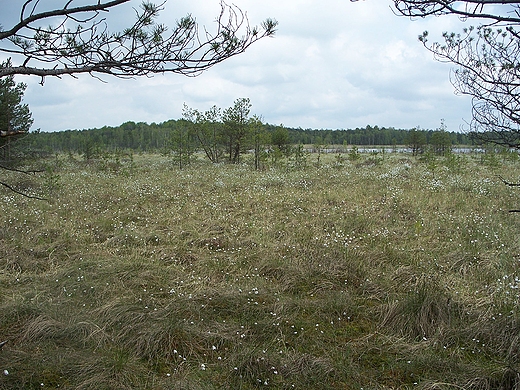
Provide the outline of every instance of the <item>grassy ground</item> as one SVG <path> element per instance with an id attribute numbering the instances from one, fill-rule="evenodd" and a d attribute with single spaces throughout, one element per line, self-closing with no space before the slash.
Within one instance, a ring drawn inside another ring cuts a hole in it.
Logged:
<path id="1" fill-rule="evenodd" d="M 19 186 L 30 190 L 38 182 L 49 201 L 30 200 L 1 189 L 0 211 L 0 341 L 9 340 L 0 353 L 0 389 L 64 388 L 69 389 L 248 389 L 263 387 L 286 389 L 361 389 L 406 388 L 429 389 L 510 389 L 520 385 L 519 216 L 507 210 L 520 207 L 519 189 L 503 185 L 499 176 L 514 182 L 520 177 L 519 163 L 495 157 L 455 156 L 418 161 L 410 155 L 386 154 L 384 158 L 365 155 L 355 161 L 322 155 L 319 167 L 310 162 L 304 171 L 282 165 L 256 173 L 247 164 L 239 166 L 199 164 L 181 171 L 161 156 L 137 156 L 131 161 L 84 162 L 63 156 L 52 162 L 55 171 L 36 183 L 16 175 Z"/>

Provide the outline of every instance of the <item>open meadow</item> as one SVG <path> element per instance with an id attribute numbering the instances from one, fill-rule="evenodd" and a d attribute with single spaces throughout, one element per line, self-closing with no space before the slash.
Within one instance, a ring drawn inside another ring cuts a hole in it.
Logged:
<path id="1" fill-rule="evenodd" d="M 309 156 L 306 167 L 283 161 L 257 172 L 247 162 L 240 165 L 212 165 L 201 160 L 180 171 L 170 159 L 156 154 L 87 162 L 76 156 L 61 155 L 48 161 L 52 169 L 38 179 L 9 172 L 10 180 L 26 190 L 44 194 L 49 201 L 34 200 L 0 189 L 0 342 L 9 341 L 0 351 L 0 389 L 391 389 L 510 389 L 520 387 L 520 214 L 507 211 L 520 208 L 520 189 L 505 185 L 500 178 L 516 183 L 520 177 L 520 162 L 508 155 L 456 155 L 416 158 L 404 153 L 362 154 L 355 159 L 335 155 Z"/>

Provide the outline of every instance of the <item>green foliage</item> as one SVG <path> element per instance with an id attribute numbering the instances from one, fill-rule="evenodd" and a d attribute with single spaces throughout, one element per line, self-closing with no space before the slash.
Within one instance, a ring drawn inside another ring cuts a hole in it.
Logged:
<path id="1" fill-rule="evenodd" d="M 309 152 L 308 152 L 304 149 L 302 144 L 298 144 L 293 150 L 289 162 L 293 169 L 299 170 L 303 170 L 307 169 Z"/>
<path id="2" fill-rule="evenodd" d="M 225 147 L 224 138 L 221 109 L 215 106 L 203 113 L 184 105 L 183 110 L 183 116 L 193 129 L 196 137 L 207 158 L 213 163 L 219 163 L 224 152 Z"/>
<path id="3" fill-rule="evenodd" d="M 424 148 L 427 142 L 425 133 L 415 128 L 410 130 L 406 138 L 406 142 L 408 146 L 412 151 L 413 156 L 416 156 L 424 152 Z"/>
<path id="4" fill-rule="evenodd" d="M 328 145 L 326 143 L 321 137 L 317 137 L 313 146 L 314 150 L 317 154 L 317 159 L 316 163 L 319 167 L 322 153 L 326 150 Z"/>
<path id="5" fill-rule="evenodd" d="M 340 168 L 344 166 L 346 162 L 346 158 L 343 154 L 339 153 L 335 155 L 335 164 L 336 168 Z"/>
<path id="6" fill-rule="evenodd" d="M 437 155 L 431 150 L 429 149 L 420 156 L 419 160 L 425 164 L 430 172 L 434 172 L 438 166 L 438 159 Z"/>
<path id="7" fill-rule="evenodd" d="M 13 76 L 0 77 L 0 148 L 2 159 L 7 162 L 12 159 L 11 150 L 16 139 L 23 135 L 28 133 L 33 123 L 32 115 L 27 104 L 22 104 L 23 96 L 27 85 L 23 83 L 16 83 Z M 11 66 L 10 60 L 0 64 L 0 70 Z"/>
<path id="8" fill-rule="evenodd" d="M 95 142 L 91 140 L 87 140 L 87 142 L 85 143 L 81 153 L 85 161 L 90 161 L 95 159 L 101 156 L 102 152 L 100 146 L 95 143 Z"/>
<path id="9" fill-rule="evenodd" d="M 289 134 L 289 130 L 282 125 L 275 127 L 271 134 L 271 144 L 281 152 L 287 156 L 289 155 L 291 146 L 291 140 Z"/>
<path id="10" fill-rule="evenodd" d="M 500 167 L 502 165 L 499 156 L 494 150 L 489 150 L 489 149 L 485 151 L 487 152 L 481 154 L 480 157 L 480 163 L 486 166 L 494 168 Z"/>
<path id="11" fill-rule="evenodd" d="M 260 159 L 263 158 L 260 150 L 265 141 L 262 129 L 262 124 L 259 117 L 249 118 L 251 104 L 248 98 L 236 99 L 233 106 L 228 108 L 223 111 L 215 106 L 204 113 L 199 112 L 198 110 L 189 108 L 185 105 L 183 111 L 183 115 L 196 137 L 206 156 L 212 163 L 218 163 L 224 154 L 228 155 L 228 162 L 233 163 L 239 163 L 241 154 L 245 151 L 247 147 L 253 146 L 255 153 L 255 167 L 259 170 Z"/>
<path id="12" fill-rule="evenodd" d="M 248 133 L 249 128 L 248 125 L 251 106 L 250 99 L 248 98 L 235 99 L 234 105 L 224 110 L 222 117 L 224 128 L 224 136 L 228 153 L 228 162 L 236 164 L 240 162 L 240 154 L 244 151 L 245 143 Z"/>
<path id="13" fill-rule="evenodd" d="M 512 162 L 516 162 L 520 159 L 519 156 L 519 151 L 518 149 L 514 150 L 509 149 L 511 148 L 502 147 L 500 149 L 499 147 L 501 157 L 504 162 L 508 161 Z"/>
<path id="14" fill-rule="evenodd" d="M 447 154 L 443 161 L 443 163 L 451 172 L 456 173 L 462 173 L 465 169 L 467 165 L 467 159 L 463 157 L 465 156 L 458 155 L 454 153 L 451 153 Z"/>
<path id="15" fill-rule="evenodd" d="M 256 171 L 262 169 L 268 157 L 268 153 L 266 149 L 269 142 L 269 137 L 262 122 L 262 118 L 255 115 L 249 119 L 248 144 L 252 145 L 253 149 L 254 157 L 254 165 Z"/>
<path id="16" fill-rule="evenodd" d="M 185 120 L 177 124 L 171 131 L 171 135 L 169 145 L 173 154 L 172 158 L 175 165 L 180 169 L 182 169 L 190 164 L 192 156 L 196 147 L 194 140 L 194 128 L 193 123 Z"/>
<path id="17" fill-rule="evenodd" d="M 437 131 L 433 132 L 430 138 L 429 142 L 434 152 L 438 155 L 445 156 L 451 152 L 452 145 L 452 141 L 450 135 L 446 130 L 446 127 L 443 119 L 441 122 L 441 127 Z"/>
<path id="18" fill-rule="evenodd" d="M 112 153 L 104 152 L 99 154 L 95 156 L 93 160 L 89 160 L 87 161 L 99 170 L 103 172 L 112 173 L 117 173 L 122 174 L 127 176 L 131 174 L 133 170 L 134 166 L 133 161 L 133 154 L 120 151 L 116 151 Z"/>
<path id="19" fill-rule="evenodd" d="M 56 171 L 51 165 L 47 165 L 43 179 L 43 188 L 44 196 L 48 199 L 53 199 L 58 193 L 62 186 L 60 175 Z"/>
<path id="20" fill-rule="evenodd" d="M 351 161 L 356 161 L 360 159 L 361 157 L 357 147 L 355 146 L 353 146 L 349 152 L 348 155 L 348 159 Z"/>
<path id="21" fill-rule="evenodd" d="M 379 165 L 383 164 L 384 161 L 384 157 L 380 156 L 379 155 L 377 152 L 374 152 L 365 162 L 366 165 Z"/>

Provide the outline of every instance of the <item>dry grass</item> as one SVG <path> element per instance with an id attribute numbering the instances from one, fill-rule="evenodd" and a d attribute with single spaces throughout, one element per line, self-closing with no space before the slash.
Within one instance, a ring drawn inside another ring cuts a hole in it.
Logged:
<path id="1" fill-rule="evenodd" d="M 0 388 L 140 389 L 287 388 L 358 389 L 362 388 L 509 389 L 520 386 L 519 244 L 517 215 L 506 212 L 520 203 L 517 190 L 501 184 L 498 174 L 514 182 L 520 175 L 516 162 L 472 156 L 452 157 L 423 162 L 404 155 L 386 154 L 383 161 L 368 155 L 355 162 L 322 155 L 320 167 L 310 163 L 303 171 L 284 166 L 255 173 L 249 166 L 212 166 L 201 163 L 180 172 L 162 156 L 140 156 L 107 169 L 105 163 L 87 164 L 64 157 L 52 162 L 56 172 L 40 182 L 24 183 L 25 189 L 48 193 L 49 203 L 27 199 L 2 191 L 0 231 L 0 341 L 10 340 L 0 353 L 0 369 L 9 371 L 0 378 Z"/>

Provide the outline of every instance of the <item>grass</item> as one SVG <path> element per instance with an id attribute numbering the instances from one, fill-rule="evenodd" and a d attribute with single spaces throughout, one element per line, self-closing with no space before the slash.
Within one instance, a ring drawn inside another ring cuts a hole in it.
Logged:
<path id="1" fill-rule="evenodd" d="M 399 388 L 436 389 L 509 389 L 520 385 L 520 344 L 518 215 L 507 213 L 520 202 L 517 189 L 503 185 L 499 176 L 515 181 L 520 175 L 517 162 L 466 155 L 422 161 L 403 154 L 386 154 L 384 159 L 364 155 L 356 161 L 323 155 L 319 166 L 311 161 L 303 171 L 281 165 L 255 173 L 248 164 L 210 166 L 201 161 L 183 171 L 175 168 L 172 162 L 162 156 L 142 155 L 107 168 L 106 161 L 87 163 L 63 155 L 50 162 L 54 170 L 41 181 L 23 179 L 22 188 L 47 194 L 49 202 L 27 199 L 3 190 L 0 211 L 0 341 L 9 340 L 0 353 L 0 369 L 9 373 L 0 377 L 0 389 L 64 388 L 69 389 L 254 389 L 259 387 L 340 389 Z"/>

